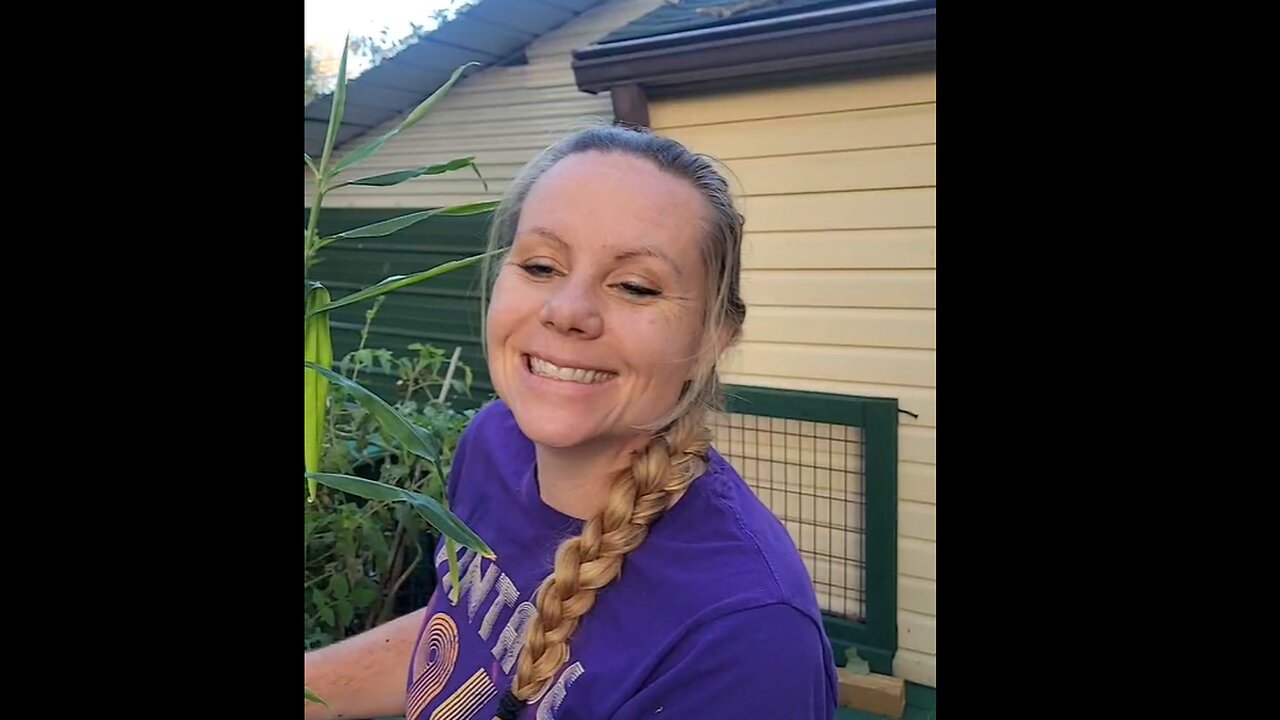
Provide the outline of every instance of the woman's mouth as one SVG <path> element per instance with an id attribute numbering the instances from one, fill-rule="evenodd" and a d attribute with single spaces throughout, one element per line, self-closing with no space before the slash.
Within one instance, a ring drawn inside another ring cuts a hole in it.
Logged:
<path id="1" fill-rule="evenodd" d="M 526 353 L 524 359 L 526 367 L 532 374 L 549 379 L 588 385 L 602 383 L 617 377 L 616 373 L 608 371 L 557 365 L 549 361 Z"/>

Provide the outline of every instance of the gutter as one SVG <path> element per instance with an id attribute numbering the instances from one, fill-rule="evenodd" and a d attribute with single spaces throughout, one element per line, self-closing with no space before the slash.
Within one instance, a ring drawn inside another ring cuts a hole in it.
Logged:
<path id="1" fill-rule="evenodd" d="M 834 66 L 877 67 L 918 60 L 932 60 L 936 55 L 936 0 L 878 0 L 873 2 L 671 33 L 665 35 L 592 45 L 574 52 L 572 66 L 578 87 L 587 93 L 613 92 L 615 109 L 631 107 L 631 117 L 618 119 L 647 124 L 647 107 L 636 113 L 637 102 L 642 107 L 646 91 L 655 88 L 674 89 L 699 83 L 785 71 L 808 70 Z"/>

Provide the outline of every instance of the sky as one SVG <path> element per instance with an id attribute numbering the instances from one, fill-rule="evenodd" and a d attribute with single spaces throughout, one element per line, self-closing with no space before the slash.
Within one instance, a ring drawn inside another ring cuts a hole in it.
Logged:
<path id="1" fill-rule="evenodd" d="M 348 31 L 352 35 L 378 36 L 383 28 L 389 28 L 388 36 L 394 38 L 402 37 L 411 31 L 410 22 L 430 26 L 434 22 L 431 17 L 433 11 L 451 6 L 450 0 L 304 0 L 304 42 L 322 49 L 322 55 L 329 55 L 336 59 L 341 53 L 342 42 Z M 353 56 L 348 71 L 353 76 L 363 69 Z"/>

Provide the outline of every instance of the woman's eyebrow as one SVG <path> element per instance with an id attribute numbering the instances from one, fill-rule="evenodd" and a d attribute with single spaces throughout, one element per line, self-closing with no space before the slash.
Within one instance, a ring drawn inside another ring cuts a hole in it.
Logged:
<path id="1" fill-rule="evenodd" d="M 683 272 L 678 264 L 667 254 L 657 247 L 652 245 L 643 245 L 618 253 L 615 257 L 615 261 L 622 261 L 637 257 L 651 257 L 663 261 L 671 267 L 679 276 L 683 276 Z M 568 243 L 555 232 L 543 226 L 533 226 L 520 233 L 524 235 L 535 235 L 545 239 L 559 246 L 562 251 L 569 253 L 571 249 Z"/>
<path id="2" fill-rule="evenodd" d="M 552 230 L 548 228 L 540 226 L 533 226 L 520 234 L 530 234 L 539 236 L 548 240 L 558 245 L 561 249 L 567 253 L 570 249 L 569 245 L 557 234 Z"/>
<path id="3" fill-rule="evenodd" d="M 679 275 L 684 275 L 679 266 L 671 257 L 655 246 L 649 245 L 645 245 L 622 252 L 615 256 L 615 261 L 620 261 L 636 257 L 652 257 L 664 261 Z"/>

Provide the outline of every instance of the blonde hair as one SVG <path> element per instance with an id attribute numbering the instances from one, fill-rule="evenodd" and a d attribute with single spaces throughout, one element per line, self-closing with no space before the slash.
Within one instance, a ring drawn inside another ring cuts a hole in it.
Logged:
<path id="1" fill-rule="evenodd" d="M 716 361 L 722 349 L 740 338 L 746 310 L 739 292 L 743 218 L 735 209 L 727 182 L 708 157 L 690 151 L 678 142 L 643 129 L 600 125 L 572 133 L 531 160 L 508 187 L 490 226 L 489 251 L 503 250 L 485 261 L 482 305 L 486 300 L 506 251 L 511 247 L 524 201 L 537 180 L 556 163 L 573 154 L 583 152 L 621 153 L 649 160 L 661 170 L 688 181 L 705 197 L 710 211 L 704 221 L 702 251 L 707 275 L 703 330 L 692 377 L 672 410 L 644 430 L 654 433 L 646 446 L 634 455 L 630 467 L 614 479 L 604 511 L 586 522 L 581 534 L 563 541 L 556 551 L 553 572 L 541 582 L 535 596 L 536 616 L 528 623 L 510 692 L 522 702 L 537 696 L 568 657 L 568 642 L 582 617 L 593 607 L 598 591 L 619 576 L 624 557 L 642 543 L 652 523 L 682 495 L 692 481 L 704 472 L 711 434 L 704 422 L 705 413 L 722 408 Z"/>

